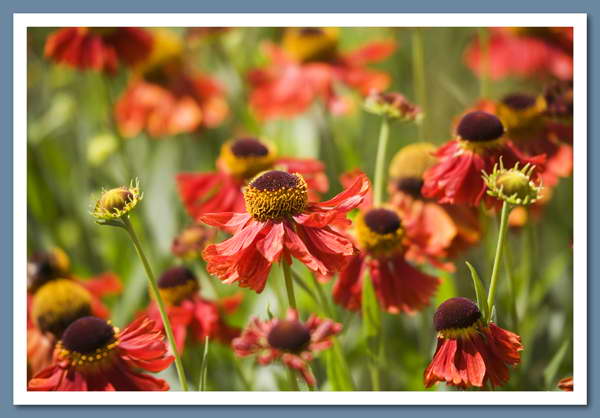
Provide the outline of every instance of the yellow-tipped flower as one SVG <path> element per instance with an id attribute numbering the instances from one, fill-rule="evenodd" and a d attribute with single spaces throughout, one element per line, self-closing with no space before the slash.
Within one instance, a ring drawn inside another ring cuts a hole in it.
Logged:
<path id="1" fill-rule="evenodd" d="M 108 220 L 120 218 L 127 214 L 142 200 L 143 196 L 139 189 L 139 183 L 137 179 L 132 181 L 129 187 L 123 186 L 104 191 L 96 203 L 91 213 L 96 219 Z"/>
<path id="2" fill-rule="evenodd" d="M 519 169 L 519 162 L 512 169 L 505 169 L 501 159 L 500 164 L 496 164 L 491 174 L 483 173 L 483 177 L 488 189 L 487 194 L 514 205 L 525 206 L 535 203 L 541 196 L 542 186 L 535 183 L 532 179 L 532 175 L 535 169 L 534 165 L 527 164 Z"/>

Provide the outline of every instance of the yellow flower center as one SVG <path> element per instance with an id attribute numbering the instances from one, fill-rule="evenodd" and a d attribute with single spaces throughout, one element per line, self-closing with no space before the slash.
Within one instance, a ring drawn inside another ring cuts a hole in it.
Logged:
<path id="1" fill-rule="evenodd" d="M 28 291 L 33 293 L 49 281 L 63 277 L 67 277 L 69 273 L 70 263 L 69 259 L 65 252 L 58 248 L 53 248 L 50 252 L 34 254 L 28 261 L 27 265 L 28 285 Z"/>
<path id="2" fill-rule="evenodd" d="M 339 32 L 339 28 L 326 28 L 308 27 L 306 28 L 288 28 L 284 34 L 282 44 L 283 49 L 294 59 L 301 62 L 328 61 L 336 57 L 337 51 Z"/>
<path id="3" fill-rule="evenodd" d="M 119 343 L 116 336 L 120 330 L 112 325 L 111 322 L 95 317 L 88 316 L 79 319 L 71 324 L 65 331 L 61 339 L 57 344 L 56 349 L 60 358 L 69 362 L 71 366 L 76 367 L 78 371 L 87 373 L 94 372 L 102 372 L 103 367 L 112 362 L 115 349 Z"/>
<path id="4" fill-rule="evenodd" d="M 191 270 L 184 267 L 173 267 L 162 274 L 158 281 L 159 292 L 165 303 L 170 306 L 178 304 L 194 295 L 199 289 L 199 285 L 197 279 Z"/>
<path id="5" fill-rule="evenodd" d="M 513 94 L 505 97 L 498 105 L 497 110 L 498 115 L 508 132 L 508 136 L 512 138 L 516 136 L 519 139 L 526 139 L 531 136 L 526 134 L 531 132 L 531 130 L 541 126 L 543 122 L 542 116 L 546 110 L 547 106 L 546 102 L 543 96 L 536 97 L 524 94 Z"/>
<path id="6" fill-rule="evenodd" d="M 300 174 L 296 173 L 291 174 L 283 171 L 273 170 L 257 175 L 244 190 L 244 199 L 248 213 L 255 219 L 261 222 L 264 222 L 269 220 L 278 221 L 298 215 L 302 213 L 306 207 L 308 201 L 307 190 L 307 183 Z"/>
<path id="7" fill-rule="evenodd" d="M 269 144 L 264 143 L 254 138 L 241 138 L 226 143 L 221 147 L 220 160 L 225 166 L 228 172 L 237 178 L 242 179 L 250 179 L 259 173 L 272 167 L 275 161 L 276 153 L 274 148 Z"/>
<path id="8" fill-rule="evenodd" d="M 406 145 L 397 152 L 390 163 L 389 174 L 392 179 L 415 178 L 421 178 L 426 170 L 436 164 L 437 158 L 432 154 L 437 150 L 434 144 L 423 142 Z"/>
<path id="9" fill-rule="evenodd" d="M 403 241 L 404 231 L 399 217 L 395 211 L 380 208 L 370 210 L 364 214 L 359 214 L 355 221 L 355 226 L 358 240 L 360 247 L 375 257 L 382 257 L 391 255 L 403 250 Z"/>
<path id="10" fill-rule="evenodd" d="M 40 288 L 35 295 L 32 304 L 32 316 L 36 324 L 42 331 L 52 333 L 55 337 L 60 338 L 65 329 L 74 321 L 80 318 L 91 314 L 91 303 L 92 299 L 91 295 L 85 288 L 73 281 L 68 279 L 58 279 L 47 283 Z"/>

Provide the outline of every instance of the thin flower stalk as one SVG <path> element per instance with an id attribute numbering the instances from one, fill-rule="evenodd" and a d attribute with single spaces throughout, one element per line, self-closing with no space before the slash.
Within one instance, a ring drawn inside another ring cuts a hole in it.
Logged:
<path id="1" fill-rule="evenodd" d="M 374 206 L 376 207 L 380 206 L 383 200 L 383 192 L 385 181 L 385 167 L 386 153 L 389 136 L 389 120 L 385 115 L 382 119 L 378 144 L 375 169 L 374 192 Z"/>
<path id="2" fill-rule="evenodd" d="M 504 201 L 502 205 L 498 238 L 490 283 L 487 302 L 489 308 L 490 316 L 493 311 L 496 290 L 499 276 L 500 262 L 508 229 L 508 216 L 511 210 L 509 202 Z M 490 320 L 489 316 L 486 321 Z"/>

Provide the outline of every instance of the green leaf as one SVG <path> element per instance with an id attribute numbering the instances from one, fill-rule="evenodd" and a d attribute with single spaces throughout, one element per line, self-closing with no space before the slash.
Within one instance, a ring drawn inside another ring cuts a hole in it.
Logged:
<path id="1" fill-rule="evenodd" d="M 366 274 L 363 280 L 362 299 L 362 312 L 363 324 L 362 331 L 367 345 L 367 349 L 370 355 L 376 356 L 378 352 L 378 342 L 381 332 L 381 315 L 378 303 L 370 277 L 369 278 Z"/>
<path id="2" fill-rule="evenodd" d="M 486 291 L 475 268 L 466 260 L 465 262 L 470 271 L 477 298 L 477 303 L 486 321 L 490 319 L 489 308 L 487 304 L 486 295 Z"/>
<path id="3" fill-rule="evenodd" d="M 331 386 L 332 391 L 354 391 L 354 386 L 348 365 L 345 358 L 340 344 L 336 338 L 332 338 L 333 344 L 331 348 L 325 351 L 325 360 L 328 379 Z"/>
<path id="4" fill-rule="evenodd" d="M 561 346 L 550 361 L 546 367 L 544 371 L 544 378 L 545 386 L 549 388 L 554 386 L 558 371 L 563 360 L 567 352 L 570 342 L 569 340 L 566 340 Z"/>

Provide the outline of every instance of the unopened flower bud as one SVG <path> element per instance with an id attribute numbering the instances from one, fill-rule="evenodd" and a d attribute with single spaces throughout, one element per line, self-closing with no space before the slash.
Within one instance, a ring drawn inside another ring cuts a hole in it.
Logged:
<path id="1" fill-rule="evenodd" d="M 422 117 L 422 112 L 419 106 L 417 106 L 411 103 L 401 94 L 394 92 L 382 93 L 384 92 L 373 92 L 366 98 L 364 106 L 365 110 L 371 113 L 386 117 L 391 119 L 395 119 L 405 121 L 419 121 Z"/>
<path id="2" fill-rule="evenodd" d="M 103 192 L 100 198 L 96 203 L 94 208 L 91 214 L 96 218 L 106 220 L 120 218 L 129 213 L 137 204 L 142 198 L 137 181 L 128 187 L 124 186 L 111 189 Z"/>
<path id="3" fill-rule="evenodd" d="M 536 166 L 526 164 L 521 170 L 518 163 L 512 169 L 505 169 L 501 160 L 500 165 L 496 164 L 492 173 L 483 175 L 484 180 L 488 188 L 487 193 L 492 196 L 511 204 L 524 206 L 532 204 L 540 198 L 542 187 L 538 185 L 531 179 Z"/>

